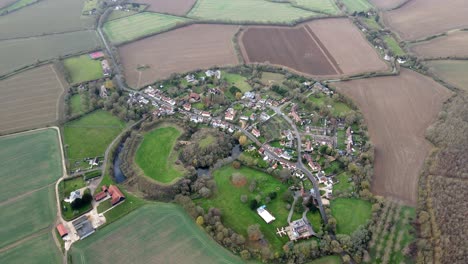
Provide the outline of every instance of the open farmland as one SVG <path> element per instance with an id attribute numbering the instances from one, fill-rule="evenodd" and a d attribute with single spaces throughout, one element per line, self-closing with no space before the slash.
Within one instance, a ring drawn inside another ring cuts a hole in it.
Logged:
<path id="1" fill-rule="evenodd" d="M 197 0 L 133 0 L 136 2 L 142 4 L 146 4 L 150 6 L 145 11 L 151 11 L 160 13 L 164 13 L 181 16 L 185 15 L 192 8 L 196 1 Z"/>
<path id="2" fill-rule="evenodd" d="M 192 9 L 188 14 L 189 17 L 205 20 L 223 21 L 230 22 L 244 22 L 269 23 L 295 23 L 295 22 L 320 15 L 320 14 L 294 7 L 289 3 L 281 3 L 262 0 L 238 0 L 234 1 L 230 0 L 198 0 Z"/>
<path id="3" fill-rule="evenodd" d="M 3 5 L 4 6 L 6 7 L 2 8 L 2 2 L 0 0 L 0 13 L 1 15 L 5 15 L 12 12 L 22 8 L 33 4 L 38 2 L 38 0 L 19 0 L 15 2 L 13 0 L 13 4 L 8 5 L 8 1 L 9 2 L 11 3 L 12 1 L 7 0 L 6 2 L 8 6 Z"/>
<path id="4" fill-rule="evenodd" d="M 16 2 L 18 0 L 0 0 L 0 9 L 1 9 L 10 5 Z"/>
<path id="5" fill-rule="evenodd" d="M 292 28 L 282 27 L 264 27 L 260 26 L 250 27 L 244 32 L 240 38 L 242 54 L 246 62 L 251 63 L 255 62 L 282 65 L 294 70 L 310 75 L 320 76 L 347 75 L 372 71 L 385 70 L 387 67 L 374 50 L 366 41 L 354 25 L 348 19 L 326 19 L 309 22 Z"/>
<path id="6" fill-rule="evenodd" d="M 0 40 L 5 39 L 34 36 L 39 36 L 44 34 L 59 33 L 93 28 L 93 19 L 90 17 L 81 17 L 81 11 L 85 0 L 66 1 L 62 0 L 42 0 L 37 3 L 26 8 L 23 8 L 5 16 L 0 16 Z"/>
<path id="7" fill-rule="evenodd" d="M 402 69 L 400 76 L 364 79 L 338 83 L 336 85 L 339 91 L 351 97 L 363 113 L 367 123 L 371 140 L 375 147 L 375 171 L 372 181 L 372 190 L 375 194 L 392 197 L 412 205 L 416 204 L 418 177 L 424 161 L 431 147 L 425 139 L 425 130 L 434 120 L 441 108 L 442 104 L 451 94 L 446 89 L 429 78 L 414 72 Z"/>
<path id="8" fill-rule="evenodd" d="M 5 250 L 6 251 L 0 250 L 0 262 L 3 263 L 61 263 L 62 259 L 62 256 L 53 239 L 51 232 L 49 231 L 45 233 L 24 242 L 12 248 Z"/>
<path id="9" fill-rule="evenodd" d="M 407 2 L 412 1 L 410 0 L 368 0 L 378 8 L 382 10 L 389 10 L 395 8 L 396 8 Z"/>
<path id="10" fill-rule="evenodd" d="M 104 31 L 109 38 L 114 43 L 119 43 L 126 42 L 164 31 L 190 21 L 186 18 L 168 15 L 149 12 L 143 12 L 130 16 L 108 21 L 104 26 Z"/>
<path id="11" fill-rule="evenodd" d="M 183 176 L 183 168 L 179 168 L 175 164 L 177 157 L 177 152 L 173 154 L 173 149 L 176 143 L 177 138 L 181 135 L 181 133 L 178 128 L 170 126 L 155 129 L 144 136 L 144 138 L 136 152 L 135 161 L 138 166 L 143 170 L 146 176 L 163 183 L 170 183 Z"/>
<path id="12" fill-rule="evenodd" d="M 412 0 L 398 9 L 384 13 L 384 18 L 385 24 L 398 33 L 403 40 L 414 40 L 433 35 L 442 33 L 449 30 L 461 28 L 468 26 L 468 21 L 467 17 L 468 11 L 468 5 L 466 4 L 466 0 L 448 0 L 444 1 L 436 0 Z"/>
<path id="13" fill-rule="evenodd" d="M 108 146 L 120 132 L 125 127 L 125 123 L 115 116 L 103 110 L 98 110 L 65 124 L 63 129 L 64 141 L 71 169 L 80 165 L 75 166 L 74 161 L 79 163 L 85 158 L 92 158 L 100 156 L 104 156 L 105 151 Z"/>
<path id="14" fill-rule="evenodd" d="M 170 204 L 158 204 L 144 206 L 104 228 L 92 236 L 73 245 L 70 252 L 73 263 L 173 263 L 243 263 L 240 259 L 219 245 L 206 234 L 180 207 Z"/>
<path id="15" fill-rule="evenodd" d="M 71 83 L 78 83 L 98 79 L 103 77 L 103 73 L 100 61 L 91 59 L 89 55 L 85 54 L 87 55 L 83 55 L 66 59 L 63 63 L 70 76 Z"/>
<path id="16" fill-rule="evenodd" d="M 437 60 L 425 62 L 425 65 L 429 67 L 429 70 L 437 76 L 442 79 L 446 82 L 463 90 L 468 91 L 468 60 Z"/>
<path id="17" fill-rule="evenodd" d="M 128 84 L 132 87 L 138 88 L 151 83 L 159 79 L 167 78 L 173 73 L 181 73 L 197 69 L 213 67 L 214 65 L 223 66 L 238 64 L 237 58 L 232 41 L 233 36 L 238 28 L 237 26 L 219 25 L 191 25 L 186 27 L 181 28 L 121 46 L 119 50 L 125 73 L 125 77 Z M 142 65 L 150 67 L 143 70 L 137 70 Z"/>
<path id="18" fill-rule="evenodd" d="M 0 81 L 0 91 L 2 95 L 0 99 L 0 134 L 4 134 L 27 129 L 41 127 L 56 122 L 59 118 L 59 105 L 60 99 L 64 91 L 64 87 L 59 77 L 55 71 L 52 65 L 45 65 L 40 67 L 29 70 Z"/>
<path id="19" fill-rule="evenodd" d="M 100 45 L 99 40 L 95 31 L 92 30 L 88 31 L 82 31 L 46 36 L 16 39 L 0 41 L 0 71 L 0 76 L 29 65 L 33 65 L 38 61 L 43 61 L 52 59 L 57 57 L 80 52 L 94 50 Z"/>
<path id="20" fill-rule="evenodd" d="M 290 2 L 294 5 L 296 5 L 314 11 L 321 12 L 334 15 L 340 13 L 340 11 L 337 6 L 334 0 L 291 0 Z"/>
<path id="21" fill-rule="evenodd" d="M 450 33 L 446 36 L 439 37 L 432 40 L 414 44 L 411 46 L 411 50 L 421 57 L 428 58 L 436 58 L 459 57 L 468 57 L 468 31 L 457 31 L 459 32 Z"/>

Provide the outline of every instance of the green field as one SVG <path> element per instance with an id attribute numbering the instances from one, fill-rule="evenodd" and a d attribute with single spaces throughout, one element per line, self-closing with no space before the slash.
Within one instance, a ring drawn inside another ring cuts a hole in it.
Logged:
<path id="1" fill-rule="evenodd" d="M 291 0 L 292 3 L 301 7 L 315 11 L 333 15 L 340 13 L 340 12 L 334 0 Z"/>
<path id="2" fill-rule="evenodd" d="M 53 183 L 62 176 L 62 170 L 61 157 L 57 131 L 54 129 L 47 129 L 38 131 L 3 137 L 0 137 L 0 178 L 2 182 L 0 186 L 0 202 L 13 198 L 17 196 Z"/>
<path id="3" fill-rule="evenodd" d="M 231 22 L 250 22 L 269 23 L 273 22 L 280 23 L 290 23 L 295 21 L 317 16 L 320 14 L 293 7 L 290 3 L 278 3 L 262 0 L 238 0 L 234 1 L 230 0 L 198 0 L 187 16 L 203 20 L 211 20 Z"/>
<path id="4" fill-rule="evenodd" d="M 368 27 L 372 29 L 377 30 L 381 29 L 381 27 L 375 19 L 375 17 L 370 17 L 368 18 L 363 18 L 363 20 L 367 25 Z"/>
<path id="5" fill-rule="evenodd" d="M 353 183 L 348 180 L 351 177 L 345 172 L 342 173 L 336 176 L 339 182 L 339 183 L 333 185 L 333 194 L 338 191 L 339 193 L 344 194 L 350 194 L 353 189 Z"/>
<path id="6" fill-rule="evenodd" d="M 39 0 L 20 0 L 4 8 L 0 9 L 0 14 L 6 14 L 11 12 L 22 8 L 37 2 Z"/>
<path id="7" fill-rule="evenodd" d="M 166 127 L 158 128 L 146 134 L 145 135 L 143 140 L 136 153 L 135 161 L 138 166 L 144 171 L 145 175 L 161 183 L 169 183 L 183 176 L 183 169 L 175 167 L 175 162 L 178 156 L 172 152 L 177 139 L 181 134 L 181 131 L 174 127 Z"/>
<path id="8" fill-rule="evenodd" d="M 262 73 L 261 82 L 266 85 L 275 84 L 283 84 L 281 83 L 285 80 L 285 76 L 283 74 L 270 72 L 264 72 Z"/>
<path id="9" fill-rule="evenodd" d="M 352 110 L 349 106 L 344 103 L 333 100 L 330 100 L 330 102 L 331 108 L 329 108 L 335 116 L 340 116 L 344 115 L 350 111 Z M 313 95 L 309 96 L 310 101 L 311 101 L 319 107 L 325 104 L 325 99 L 327 98 L 325 94 L 321 94 L 318 98 Z"/>
<path id="10" fill-rule="evenodd" d="M 276 252 L 281 252 L 283 244 L 289 241 L 287 237 L 279 237 L 276 233 L 276 227 L 280 228 L 287 225 L 287 219 L 288 211 L 285 207 L 285 203 L 282 200 L 282 195 L 288 187 L 272 176 L 256 170 L 247 167 L 243 167 L 238 170 L 229 165 L 212 172 L 217 185 L 217 191 L 213 198 L 200 200 L 202 207 L 206 208 L 215 207 L 221 209 L 223 216 L 223 223 L 238 233 L 247 237 L 247 227 L 254 224 L 259 224 L 261 230 Z M 259 194 L 262 198 L 262 204 L 264 204 L 264 198 L 269 192 L 277 192 L 277 198 L 266 204 L 268 211 L 277 219 L 268 225 L 255 211 L 249 208 L 249 202 L 254 199 Z M 245 186 L 240 187 L 236 187 L 232 184 L 230 176 L 235 173 L 239 173 L 245 176 L 248 182 Z M 249 190 L 249 185 L 254 178 L 257 182 L 257 190 L 252 193 Z M 249 199 L 247 203 L 242 203 L 240 199 L 240 195 L 247 195 Z"/>
<path id="11" fill-rule="evenodd" d="M 74 244 L 69 253 L 74 264 L 83 263 L 100 263 L 104 260 L 108 263 L 234 263 L 243 263 L 240 259 L 223 248 L 208 236 L 203 229 L 199 228 L 191 218 L 180 207 L 170 204 L 158 204 L 144 206 L 100 230 L 88 238 Z"/>
<path id="12" fill-rule="evenodd" d="M 99 1 L 97 0 L 85 0 L 82 11 L 83 14 L 87 14 L 90 11 L 98 8 Z"/>
<path id="13" fill-rule="evenodd" d="M 80 94 L 76 94 L 70 97 L 69 105 L 71 114 L 71 116 L 82 114 L 84 113 Z"/>
<path id="14" fill-rule="evenodd" d="M 333 217 L 337 220 L 337 234 L 347 234 L 349 235 L 353 232 L 360 226 L 365 224 L 371 217 L 371 209 L 372 205 L 370 202 L 358 199 L 344 198 L 338 198 L 331 201 L 331 209 Z"/>
<path id="15" fill-rule="evenodd" d="M 445 81 L 463 90 L 468 91 L 468 61 L 464 60 L 435 60 L 433 61 L 429 61 L 424 63 L 429 67 L 429 69 L 433 72 L 439 77 Z"/>
<path id="16" fill-rule="evenodd" d="M 70 76 L 71 83 L 79 83 L 92 80 L 95 80 L 103 77 L 103 73 L 100 61 L 91 59 L 88 54 L 66 59 L 63 63 Z"/>
<path id="17" fill-rule="evenodd" d="M 61 253 L 55 244 L 51 232 L 47 230 L 47 232 L 31 239 L 13 248 L 6 251 L 0 253 L 0 263 L 61 263 L 62 259 Z"/>
<path id="18" fill-rule="evenodd" d="M 0 205 L 1 214 L 0 221 L 0 237 L 2 238 L 0 242 L 0 248 L 19 240 L 34 233 L 46 228 L 51 225 L 56 216 L 56 208 L 54 186 L 50 186 L 20 197 L 16 200 Z"/>
<path id="19" fill-rule="evenodd" d="M 318 232 L 322 231 L 323 223 L 323 221 L 321 215 L 319 211 L 311 212 L 309 211 L 307 214 L 307 218 L 310 222 L 313 227 L 314 232 Z"/>
<path id="20" fill-rule="evenodd" d="M 73 121 L 66 123 L 63 128 L 65 147 L 70 165 L 72 169 L 78 167 L 73 164 L 77 161 L 80 162 L 85 158 L 91 158 L 101 156 L 103 156 L 108 145 L 112 142 L 125 127 L 125 123 L 118 118 L 107 112 L 102 110 L 98 110 Z"/>
<path id="21" fill-rule="evenodd" d="M 395 39 L 391 36 L 388 36 L 388 35 L 384 37 L 384 40 L 388 48 L 393 52 L 395 56 L 405 56 L 406 54 Z"/>
<path id="22" fill-rule="evenodd" d="M 249 91 L 253 89 L 252 88 L 246 81 L 246 78 L 238 74 L 234 74 L 222 72 L 222 79 L 224 80 L 232 86 L 236 86 L 238 88 L 244 93 Z"/>
<path id="23" fill-rule="evenodd" d="M 142 37 L 152 35 L 167 30 L 176 26 L 190 21 L 191 20 L 181 17 L 163 14 L 148 12 L 143 12 L 130 16 L 106 22 L 103 29 L 106 34 L 113 43 L 121 43 L 137 39 Z"/>
<path id="24" fill-rule="evenodd" d="M 341 264 L 342 262 L 340 257 L 338 256 L 325 256 L 327 257 L 322 257 L 318 259 L 312 261 L 307 264 Z"/>
<path id="25" fill-rule="evenodd" d="M 115 207 L 111 210 L 105 213 L 106 221 L 105 226 L 119 219 L 128 214 L 134 210 L 137 209 L 147 203 L 146 201 L 135 196 L 125 191 L 126 190 L 119 185 L 120 190 L 124 193 L 125 197 L 125 202 L 121 203 Z M 112 206 L 109 200 L 102 202 L 98 207 L 98 212 L 101 213 Z"/>
<path id="26" fill-rule="evenodd" d="M 374 7 L 366 0 L 341 0 L 345 5 L 349 11 L 350 13 L 357 12 L 364 12 Z"/>

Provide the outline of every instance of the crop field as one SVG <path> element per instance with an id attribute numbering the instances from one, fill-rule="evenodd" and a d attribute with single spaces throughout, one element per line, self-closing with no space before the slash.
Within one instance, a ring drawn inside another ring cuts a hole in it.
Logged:
<path id="1" fill-rule="evenodd" d="M 269 63 L 275 65 L 283 65 L 289 68 L 312 75 L 335 75 L 342 72 L 335 60 L 308 26 L 294 27 L 296 28 L 264 27 L 249 27 L 246 31 L 242 33 L 241 41 L 244 60 L 248 63 Z"/>
<path id="2" fill-rule="evenodd" d="M 414 44 L 411 46 L 411 50 L 421 57 L 428 58 L 435 58 L 458 57 L 468 57 L 468 50 L 467 46 L 468 40 L 468 31 L 460 31 L 458 32 L 451 33 L 446 36 L 439 37 L 432 40 Z"/>
<path id="3" fill-rule="evenodd" d="M 113 43 L 121 43 L 133 40 L 146 36 L 152 35 L 190 21 L 186 18 L 168 15 L 149 12 L 143 12 L 130 16 L 121 18 L 106 22 L 103 29 L 106 34 Z"/>
<path id="4" fill-rule="evenodd" d="M 374 7 L 366 0 L 341 0 L 345 5 L 349 11 L 350 13 L 357 12 L 364 12 Z"/>
<path id="5" fill-rule="evenodd" d="M 98 79 L 103 77 L 103 74 L 101 64 L 99 60 L 93 60 L 87 55 L 83 55 L 76 57 L 69 58 L 63 61 L 66 70 L 69 72 L 72 83 L 78 83 Z"/>
<path id="6" fill-rule="evenodd" d="M 135 88 L 144 86 L 158 80 L 169 77 L 173 73 L 181 73 L 197 69 L 209 68 L 215 66 L 225 66 L 238 64 L 237 56 L 234 49 L 234 45 L 231 41 L 239 26 L 222 25 L 191 25 L 186 27 L 181 28 L 121 46 L 119 50 L 125 74 L 126 81 L 130 86 Z M 144 70 L 137 70 L 142 65 L 149 66 Z"/>
<path id="7" fill-rule="evenodd" d="M 61 95 L 64 91 L 64 87 L 52 65 L 46 65 L 32 69 L 0 81 L 0 92 L 3 94 L 0 99 L 0 134 L 3 134 L 32 128 L 36 128 L 51 124 L 58 120 L 59 116 L 59 103 Z"/>
<path id="8" fill-rule="evenodd" d="M 30 239 L 12 248 L 8 249 L 4 251 L 0 251 L 0 261 L 3 263 L 62 263 L 62 256 L 53 239 L 51 232 L 48 231 L 38 236 Z"/>
<path id="9" fill-rule="evenodd" d="M 182 134 L 177 127 L 170 126 L 158 128 L 146 134 L 137 151 L 136 150 L 135 162 L 144 172 L 146 176 L 163 183 L 169 183 L 183 176 L 183 168 L 178 168 L 181 167 L 174 164 L 177 159 L 177 153 L 173 153 L 173 149 L 176 143 L 177 138 Z"/>
<path id="10" fill-rule="evenodd" d="M 48 129 L 38 131 L 0 137 L 0 178 L 3 182 L 0 186 L 0 204 L 17 196 L 22 195 L 45 186 L 51 184 L 57 180 L 62 176 L 62 168 L 60 151 L 57 132 L 55 129 Z"/>
<path id="11" fill-rule="evenodd" d="M 98 110 L 65 124 L 63 128 L 64 141 L 68 159 L 70 164 L 70 169 L 76 167 L 74 162 L 80 163 L 85 158 L 92 158 L 104 155 L 106 148 L 123 129 L 125 127 L 125 123 L 118 118 L 103 110 Z"/>
<path id="12" fill-rule="evenodd" d="M 370 202 L 358 199 L 346 198 L 338 198 L 331 201 L 331 209 L 333 217 L 337 220 L 337 234 L 347 234 L 349 235 L 353 232 L 360 226 L 366 224 L 367 221 L 371 219 L 371 209 L 372 205 Z"/>
<path id="13" fill-rule="evenodd" d="M 148 4 L 149 6 L 147 10 L 147 11 L 151 11 L 160 13 L 164 13 L 181 16 L 185 15 L 192 7 L 195 4 L 196 0 L 139 0 L 135 2 L 137 2 L 143 4 Z"/>
<path id="14" fill-rule="evenodd" d="M 225 225 L 231 227 L 234 231 L 247 237 L 247 227 L 254 224 L 259 224 L 262 232 L 275 251 L 281 251 L 281 247 L 289 240 L 285 237 L 279 237 L 276 233 L 276 227 L 280 228 L 287 225 L 287 217 L 289 211 L 285 208 L 285 204 L 282 200 L 282 195 L 288 187 L 272 176 L 256 170 L 246 167 L 242 167 L 236 171 L 232 166 L 228 165 L 212 172 L 217 185 L 217 191 L 213 198 L 201 200 L 202 207 L 206 209 L 213 207 L 219 208 L 222 212 L 223 216 L 223 221 Z M 276 219 L 273 223 L 268 224 L 259 216 L 255 210 L 250 209 L 249 203 L 242 203 L 240 199 L 240 195 L 248 195 L 248 201 L 255 199 L 256 194 L 262 197 L 261 204 L 264 204 L 264 196 L 271 192 L 277 192 L 277 198 L 273 199 L 270 203 L 266 204 L 267 208 Z M 241 174 L 247 179 L 247 183 L 243 186 L 234 186 L 231 180 L 231 175 L 236 173 Z M 254 179 L 257 183 L 257 187 L 254 192 L 249 192 L 249 186 Z"/>
<path id="15" fill-rule="evenodd" d="M 337 6 L 335 2 L 332 0 L 291 0 L 290 2 L 294 5 L 296 5 L 314 11 L 322 12 L 328 14 L 336 15 L 336 14 L 340 13 L 340 11 Z"/>
<path id="16" fill-rule="evenodd" d="M 26 8 L 23 8 L 5 16 L 0 16 L 0 39 L 36 36 L 39 36 L 44 34 L 59 33 L 93 28 L 93 18 L 80 17 L 83 6 L 85 0 L 68 1 L 58 0 L 42 0 L 37 3 Z"/>
<path id="17" fill-rule="evenodd" d="M 468 21 L 465 16 L 468 12 L 468 7 L 465 0 L 449 0 L 445 1 L 435 0 L 411 0 L 405 5 L 398 9 L 384 13 L 383 17 L 386 24 L 388 26 L 398 33 L 403 40 L 414 40 L 433 35 L 442 33 L 449 30 L 466 27 L 468 26 Z"/>
<path id="18" fill-rule="evenodd" d="M 416 204 L 418 190 L 417 186 L 419 174 L 426 156 L 431 148 L 430 144 L 425 139 L 425 130 L 433 122 L 440 110 L 443 102 L 451 95 L 449 91 L 429 78 L 412 71 L 402 69 L 399 76 L 366 79 L 337 83 L 338 91 L 343 93 L 353 99 L 363 114 L 367 123 L 371 140 L 375 148 L 374 174 L 371 189 L 377 195 L 389 196 L 412 205 Z"/>
<path id="19" fill-rule="evenodd" d="M 16 2 L 18 0 L 0 0 L 0 10 L 5 7 L 10 5 Z"/>
<path id="20" fill-rule="evenodd" d="M 429 61 L 424 64 L 430 68 L 428 69 L 437 76 L 441 78 L 448 83 L 459 88 L 463 90 L 468 91 L 468 60 L 436 60 L 434 61 Z"/>
<path id="21" fill-rule="evenodd" d="M 410 0 L 368 0 L 378 8 L 385 11 L 385 10 L 389 10 L 397 7 L 407 2 L 412 1 Z"/>
<path id="22" fill-rule="evenodd" d="M 3 4 L 1 0 L 0 3 L 0 14 L 5 14 L 10 13 L 17 10 L 27 6 L 35 3 L 39 1 L 37 0 L 23 0 L 15 1 L 17 2 L 6 0 L 8 1 L 2 1 L 4 2 Z M 1 7 L 4 6 L 6 5 L 4 4 L 8 5 L 7 7 L 3 8 Z M 7 4 L 12 3 L 12 2 L 14 3 L 9 5 Z"/>
<path id="23" fill-rule="evenodd" d="M 208 237 L 204 230 L 197 226 L 193 220 L 180 207 L 170 204 L 158 204 L 144 206 L 100 230 L 92 236 L 73 245 L 70 252 L 73 263 L 182 263 L 242 263 L 242 261 Z"/>
<path id="24" fill-rule="evenodd" d="M 0 59 L 3 63 L 0 64 L 0 75 L 12 72 L 23 67 L 34 64 L 38 61 L 43 61 L 52 59 L 58 57 L 85 51 L 95 50 L 99 45 L 99 40 L 95 31 L 83 31 L 67 33 L 55 35 L 7 40 L 0 41 Z"/>
<path id="25" fill-rule="evenodd" d="M 189 17 L 205 20 L 210 20 L 232 22 L 236 22 L 279 23 L 291 23 L 320 15 L 320 14 L 294 7 L 289 3 L 284 3 L 272 2 L 264 0 L 238 0 L 234 1 L 228 0 L 198 0 L 192 9 L 188 14 Z"/>

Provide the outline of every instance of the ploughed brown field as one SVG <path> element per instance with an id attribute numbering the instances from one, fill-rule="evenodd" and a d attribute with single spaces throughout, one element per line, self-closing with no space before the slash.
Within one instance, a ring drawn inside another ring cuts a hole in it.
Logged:
<path id="1" fill-rule="evenodd" d="M 446 36 L 441 37 L 437 38 L 427 41 L 415 44 L 411 46 L 411 50 L 420 56 L 425 58 L 456 57 L 468 57 L 468 31 L 459 31 L 457 32 L 451 33 Z"/>
<path id="2" fill-rule="evenodd" d="M 192 7 L 195 4 L 196 0 L 135 0 L 134 2 L 142 4 L 148 4 L 149 6 L 146 11 L 152 11 L 156 12 L 182 16 L 186 14 Z"/>
<path id="3" fill-rule="evenodd" d="M 364 79 L 338 83 L 336 85 L 339 91 L 347 95 L 353 99 L 363 113 L 367 124 L 371 140 L 375 147 L 374 176 L 372 182 L 372 190 L 375 194 L 394 198 L 410 205 L 417 205 L 418 177 L 424 161 L 431 147 L 430 143 L 425 140 L 425 132 L 427 128 L 435 119 L 441 108 L 442 104 L 451 94 L 448 90 L 431 79 L 427 77 L 402 68 L 401 74 L 396 76 Z"/>
<path id="4" fill-rule="evenodd" d="M 17 1 L 15 0 L 0 0 L 0 9 L 10 5 L 14 3 L 15 2 Z"/>
<path id="5" fill-rule="evenodd" d="M 403 40 L 414 40 L 433 35 L 439 34 L 449 30 L 468 27 L 468 6 L 466 0 L 412 0 L 399 9 L 384 13 L 384 20 L 386 25 L 391 27 L 395 31 L 396 31 Z"/>
<path id="6" fill-rule="evenodd" d="M 266 63 L 283 66 L 302 73 L 314 76 L 326 76 L 349 75 L 366 72 L 386 70 L 387 66 L 379 57 L 372 47 L 368 44 L 359 31 L 348 19 L 324 19 L 302 24 L 295 27 L 278 27 L 258 26 L 248 27 L 242 34 L 239 39 L 242 54 L 246 63 Z"/>
<path id="7" fill-rule="evenodd" d="M 126 81 L 131 87 L 138 88 L 151 83 L 155 81 L 169 77 L 172 73 L 182 73 L 198 69 L 209 68 L 215 66 L 225 66 L 239 64 L 232 40 L 233 36 L 238 31 L 238 26 L 224 25 L 202 25 L 192 25 L 157 35 L 124 45 L 119 48 L 119 51 L 125 74 Z M 146 69 L 141 70 L 141 66 L 146 66 Z"/>
<path id="8" fill-rule="evenodd" d="M 370 0 L 371 3 L 378 8 L 382 10 L 389 10 L 395 8 L 407 2 L 412 0 Z"/>
<path id="9" fill-rule="evenodd" d="M 0 98 L 0 134 L 5 134 L 28 129 L 41 127 L 53 123 L 58 120 L 59 116 L 58 110 L 59 100 L 64 91 L 64 87 L 52 65 L 45 65 L 13 76 L 4 80 L 0 81 L 0 92 L 2 95 Z"/>

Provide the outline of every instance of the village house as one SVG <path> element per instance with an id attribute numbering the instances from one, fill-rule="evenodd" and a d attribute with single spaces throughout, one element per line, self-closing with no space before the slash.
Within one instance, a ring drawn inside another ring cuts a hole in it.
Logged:
<path id="1" fill-rule="evenodd" d="M 183 105 L 184 110 L 189 111 L 191 110 L 191 104 L 189 103 L 187 103 Z"/>
<path id="2" fill-rule="evenodd" d="M 107 60 L 106 61 L 105 59 L 101 61 L 101 65 L 103 72 L 104 76 L 107 77 L 111 75 L 111 69 Z"/>
<path id="3" fill-rule="evenodd" d="M 266 206 L 264 205 L 258 208 L 257 207 L 257 212 L 264 221 L 268 224 L 272 222 L 276 219 L 271 213 L 266 210 Z"/>
<path id="4" fill-rule="evenodd" d="M 286 228 L 287 233 L 291 241 L 295 241 L 301 239 L 306 239 L 317 234 L 314 233 L 312 226 L 306 218 L 302 218 L 297 220 L 293 221 L 288 225 L 290 226 Z"/>
<path id="5" fill-rule="evenodd" d="M 211 113 L 207 111 L 204 111 L 200 114 L 204 117 L 211 117 Z"/>
<path id="6" fill-rule="evenodd" d="M 64 225 L 61 223 L 57 225 L 56 228 L 59 234 L 62 239 L 68 235 L 68 232 Z"/>
<path id="7" fill-rule="evenodd" d="M 209 77 L 215 76 L 218 79 L 222 78 L 221 77 L 221 71 L 219 70 L 213 71 L 215 70 L 207 70 L 205 73 L 206 76 Z"/>
<path id="8" fill-rule="evenodd" d="M 161 96 L 161 100 L 173 106 L 176 104 L 175 100 L 171 98 L 165 96 Z"/>
<path id="9" fill-rule="evenodd" d="M 260 116 L 261 121 L 265 122 L 266 121 L 270 119 L 270 116 L 264 112 L 262 112 Z"/>
<path id="10" fill-rule="evenodd" d="M 235 117 L 236 111 L 232 108 L 228 108 L 225 113 L 225 120 L 229 121 L 233 121 Z"/>
<path id="11" fill-rule="evenodd" d="M 192 83 L 196 81 L 195 76 L 192 74 L 188 74 L 190 75 L 185 76 L 185 78 L 188 83 Z"/>
<path id="12" fill-rule="evenodd" d="M 199 94 L 192 92 L 191 92 L 189 96 L 189 102 L 193 103 L 196 102 L 200 101 L 201 98 Z"/>
<path id="13" fill-rule="evenodd" d="M 303 156 L 306 160 L 308 164 L 312 170 L 313 171 L 317 171 L 321 170 L 321 168 L 319 164 L 313 161 L 312 157 L 308 154 L 304 154 Z"/>
<path id="14" fill-rule="evenodd" d="M 111 197 L 111 202 L 112 206 L 113 206 L 125 200 L 125 196 L 116 185 L 110 185 L 107 191 L 108 193 Z"/>
<path id="15" fill-rule="evenodd" d="M 261 134 L 259 130 L 255 128 L 252 129 L 252 133 L 256 138 L 257 136 L 257 138 L 261 136 Z"/>

